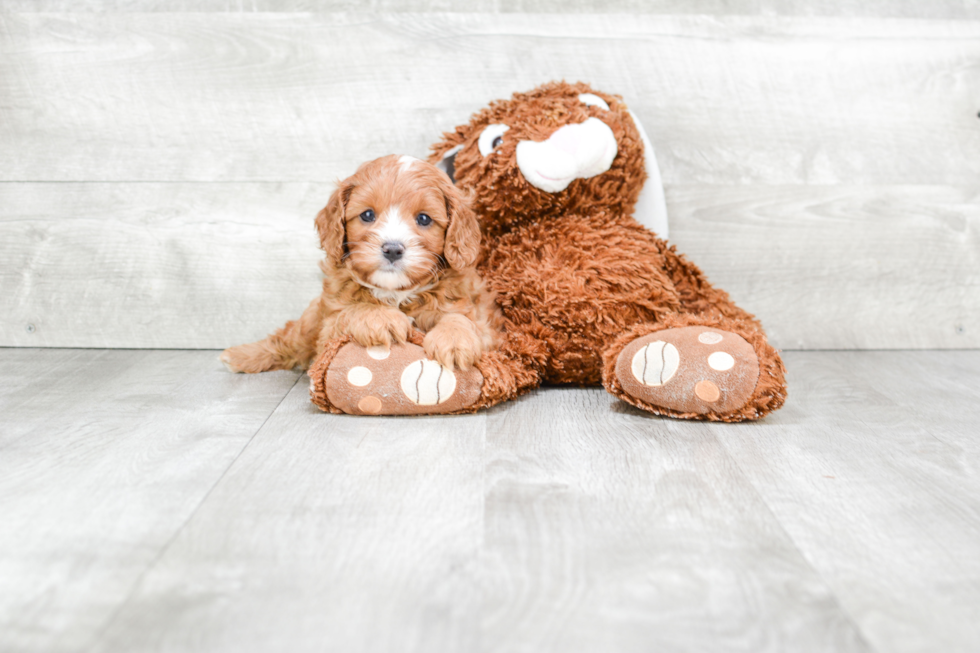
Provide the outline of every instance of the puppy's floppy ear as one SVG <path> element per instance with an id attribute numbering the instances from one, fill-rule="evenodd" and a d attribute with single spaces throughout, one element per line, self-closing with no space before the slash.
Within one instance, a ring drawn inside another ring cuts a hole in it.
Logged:
<path id="1" fill-rule="evenodd" d="M 345 250 L 346 233 L 345 224 L 346 219 L 345 212 L 346 206 L 354 187 L 350 182 L 339 183 L 337 188 L 331 196 L 325 208 L 320 211 L 315 220 L 315 225 L 321 241 L 321 247 L 325 252 L 329 261 L 337 266 L 341 264 Z"/>
<path id="2" fill-rule="evenodd" d="M 451 267 L 455 269 L 461 269 L 472 266 L 478 257 L 481 234 L 477 217 L 470 207 L 466 197 L 446 177 L 446 182 L 443 186 L 442 190 L 445 197 L 447 215 L 449 222 L 445 237 L 444 256 Z"/>

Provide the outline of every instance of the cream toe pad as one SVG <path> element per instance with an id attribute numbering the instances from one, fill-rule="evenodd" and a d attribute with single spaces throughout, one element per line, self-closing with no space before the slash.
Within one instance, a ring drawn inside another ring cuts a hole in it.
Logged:
<path id="1" fill-rule="evenodd" d="M 452 396 L 456 388 L 456 378 L 452 371 L 448 370 L 433 360 L 426 359 L 416 361 L 407 366 L 402 373 L 400 383 L 402 391 L 414 404 L 428 406 L 440 404 Z"/>
<path id="2" fill-rule="evenodd" d="M 723 371 L 731 369 L 735 364 L 735 358 L 726 352 L 717 351 L 708 356 L 708 364 L 713 370 Z"/>
<path id="3" fill-rule="evenodd" d="M 644 346 L 633 356 L 631 368 L 633 376 L 646 386 L 662 386 L 673 377 L 679 366 L 680 359 L 678 351 L 674 345 L 657 340 Z"/>
<path id="4" fill-rule="evenodd" d="M 366 349 L 367 354 L 373 359 L 378 360 L 383 360 L 388 358 L 391 352 L 389 347 L 384 345 L 379 345 L 377 346 L 373 346 Z"/>
<path id="5" fill-rule="evenodd" d="M 350 369 L 347 375 L 348 382 L 352 385 L 360 387 L 368 385 L 372 381 L 373 375 L 370 370 L 365 367 L 359 366 Z"/>
<path id="6" fill-rule="evenodd" d="M 720 342 L 724 338 L 721 334 L 714 332 L 710 331 L 706 331 L 699 334 L 698 339 L 700 343 L 707 344 L 716 344 Z"/>

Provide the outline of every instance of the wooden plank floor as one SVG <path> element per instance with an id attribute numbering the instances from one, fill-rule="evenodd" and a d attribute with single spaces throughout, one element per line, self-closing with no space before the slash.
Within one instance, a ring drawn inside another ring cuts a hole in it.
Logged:
<path id="1" fill-rule="evenodd" d="M 475 416 L 423 418 L 358 418 L 320 414 L 308 401 L 305 376 L 293 372 L 241 377 L 224 372 L 212 351 L 0 350 L 0 651 L 448 651 L 976 651 L 980 642 L 980 351 L 786 352 L 791 394 L 787 407 L 760 423 L 733 425 L 690 423 L 647 416 L 596 389 L 550 388 Z"/>

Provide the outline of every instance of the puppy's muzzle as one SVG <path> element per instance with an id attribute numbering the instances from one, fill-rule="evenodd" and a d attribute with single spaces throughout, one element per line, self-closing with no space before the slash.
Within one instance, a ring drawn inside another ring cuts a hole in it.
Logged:
<path id="1" fill-rule="evenodd" d="M 397 242 L 386 242 L 380 247 L 384 256 L 390 263 L 394 263 L 403 257 L 405 249 L 404 244 Z"/>

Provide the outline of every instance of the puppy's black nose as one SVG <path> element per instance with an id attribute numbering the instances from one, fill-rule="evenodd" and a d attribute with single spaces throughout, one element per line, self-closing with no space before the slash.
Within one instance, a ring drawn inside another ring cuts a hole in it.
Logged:
<path id="1" fill-rule="evenodd" d="M 381 247 L 384 257 L 390 262 L 394 262 L 398 260 L 403 256 L 405 247 L 401 243 L 395 242 L 386 242 Z"/>

